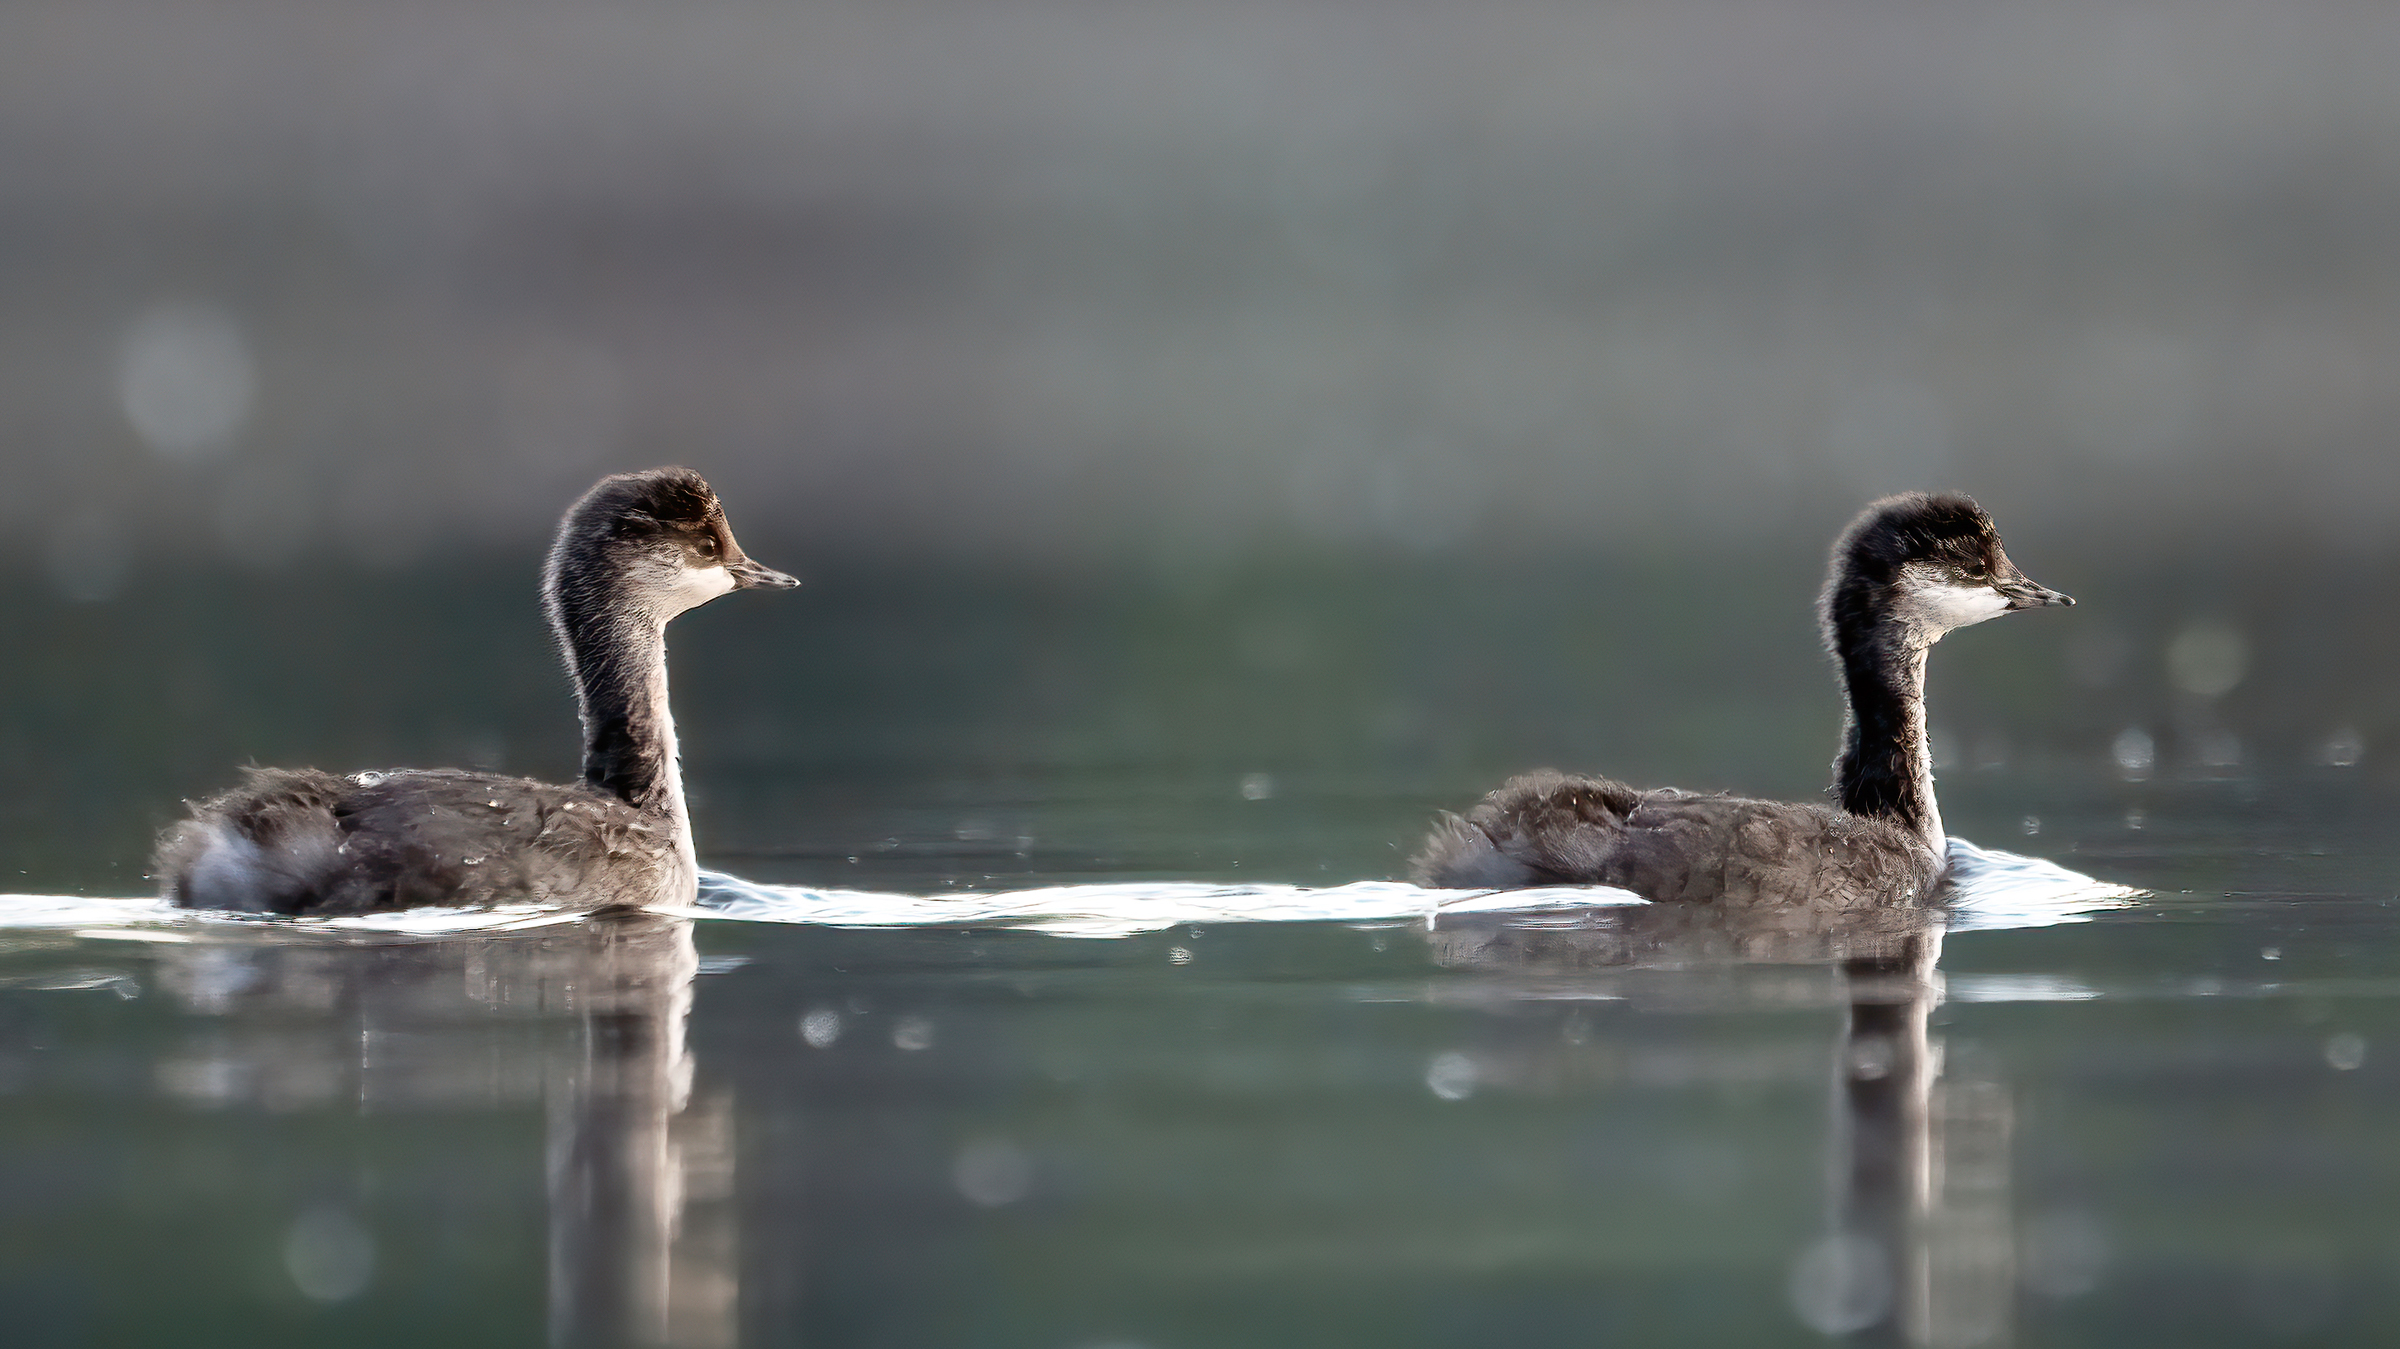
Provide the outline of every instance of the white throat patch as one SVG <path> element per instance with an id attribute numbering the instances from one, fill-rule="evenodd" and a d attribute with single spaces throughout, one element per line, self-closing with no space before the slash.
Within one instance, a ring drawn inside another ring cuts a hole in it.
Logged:
<path id="1" fill-rule="evenodd" d="M 1903 575 L 1901 611 L 1912 623 L 1931 636 L 1992 619 L 2008 611 L 2008 600 L 1989 585 L 1963 584 L 1941 577 L 1919 573 L 1913 566 Z"/>
<path id="2" fill-rule="evenodd" d="M 680 567 L 670 583 L 663 591 L 664 610 L 669 617 L 708 602 L 736 588 L 735 579 L 723 564 L 704 568 Z"/>

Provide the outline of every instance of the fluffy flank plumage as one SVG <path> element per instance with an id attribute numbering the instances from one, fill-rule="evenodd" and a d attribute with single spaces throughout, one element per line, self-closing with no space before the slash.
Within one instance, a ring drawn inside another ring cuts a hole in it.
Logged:
<path id="1" fill-rule="evenodd" d="M 1438 888 L 1493 889 L 1561 885 L 1610 885 L 1659 901 L 1836 905 L 1868 895 L 1910 900 L 1928 895 L 1940 869 L 1937 857 L 1904 829 L 1826 808 L 1665 789 L 1641 791 L 1616 781 L 1541 770 L 1505 782 L 1466 816 L 1444 815 L 1412 866 L 1419 883 Z"/>
<path id="2" fill-rule="evenodd" d="M 188 907 L 279 913 L 360 913 L 430 905 L 469 906 L 527 902 L 599 907 L 646 904 L 673 872 L 673 836 L 663 824 L 604 794 L 513 777 L 445 770 L 422 770 L 343 777 L 314 770 L 251 769 L 240 787 L 194 806 L 193 817 L 167 833 L 155 864 L 169 901 Z"/>

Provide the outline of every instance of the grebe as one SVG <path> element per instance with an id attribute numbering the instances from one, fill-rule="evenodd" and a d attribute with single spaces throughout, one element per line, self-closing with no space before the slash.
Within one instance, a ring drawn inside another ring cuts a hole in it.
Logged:
<path id="1" fill-rule="evenodd" d="M 1833 790 L 1840 809 L 1672 790 L 1638 790 L 1613 780 L 1539 771 L 1504 783 L 1464 818 L 1445 813 L 1413 863 L 1414 876 L 1429 887 L 1480 889 L 1605 883 L 1654 899 L 1854 904 L 1927 899 L 1943 868 L 1947 841 L 1935 800 L 1923 704 L 1926 653 L 1944 633 L 2013 611 L 2075 602 L 2026 578 L 2006 556 L 1990 516 L 1965 495 L 1910 493 L 1873 502 L 1834 544 L 1819 611 L 1824 641 L 1837 662 L 1850 701 Z"/>
<path id="2" fill-rule="evenodd" d="M 576 691 L 583 730 L 582 780 L 571 786 L 458 770 L 409 770 L 341 776 L 312 769 L 249 769 L 242 785 L 197 805 L 161 838 L 154 867 L 166 900 L 185 907 L 295 914 L 348 914 L 416 906 L 542 901 L 604 908 L 692 898 L 697 874 L 669 705 L 664 626 L 675 616 L 737 588 L 797 586 L 796 579 L 751 561 L 737 545 L 709 484 L 689 469 L 665 468 L 605 477 L 565 513 L 545 565 L 543 605 Z"/>

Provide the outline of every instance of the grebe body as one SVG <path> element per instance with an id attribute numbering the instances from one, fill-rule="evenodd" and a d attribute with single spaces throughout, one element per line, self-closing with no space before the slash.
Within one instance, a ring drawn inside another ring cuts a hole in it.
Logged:
<path id="1" fill-rule="evenodd" d="M 1990 517 L 1968 497 L 1911 493 L 1873 502 L 1835 543 L 1819 605 L 1820 626 L 1849 700 L 1833 791 L 1837 806 L 1785 803 L 1669 789 L 1641 790 L 1613 780 L 1543 771 L 1511 779 L 1464 816 L 1444 814 L 1413 863 L 1414 876 L 1429 887 L 1490 889 L 1548 885 L 1612 885 L 1658 900 L 1794 903 L 1848 903 L 1927 898 L 1943 868 L 1947 842 L 1935 797 L 1923 702 L 1926 655 L 1944 633 L 2018 610 L 2075 603 L 2070 597 L 2032 582 L 2008 559 Z"/>
<path id="2" fill-rule="evenodd" d="M 539 902 L 597 908 L 688 901 L 695 893 L 697 871 L 668 697 L 664 628 L 676 615 L 738 588 L 795 586 L 794 579 L 750 560 L 736 543 L 714 494 L 698 473 L 670 467 L 605 478 L 567 511 L 544 567 L 543 605 L 577 693 L 584 745 L 581 781 L 568 785 L 457 770 L 405 770 L 338 775 L 311 769 L 251 769 L 242 785 L 201 803 L 162 836 L 153 868 L 167 900 L 186 907 L 294 914 L 347 914 L 419 906 Z"/>

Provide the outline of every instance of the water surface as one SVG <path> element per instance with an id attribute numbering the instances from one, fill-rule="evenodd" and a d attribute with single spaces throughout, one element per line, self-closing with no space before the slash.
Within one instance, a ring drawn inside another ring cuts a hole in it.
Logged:
<path id="1" fill-rule="evenodd" d="M 704 860 L 725 871 L 704 914 L 607 923 L 525 912 L 316 925 L 190 919 L 136 899 L 150 830 L 245 759 L 351 768 L 466 762 L 555 776 L 572 771 L 570 711 L 522 584 L 490 578 L 168 580 L 93 609 L 19 603 L 32 655 L 5 670 L 20 774 L 0 787 L 21 899 L 0 901 L 0 1310 L 12 1344 L 610 1344 L 1039 1347 L 1889 1342 L 2117 1346 L 2375 1342 L 2400 1329 L 2400 918 L 2381 672 L 2362 647 L 2322 669 L 2260 642 L 2248 683 L 2212 701 L 2158 688 L 2146 664 L 2175 628 L 2133 629 L 2117 683 L 2091 684 L 2073 623 L 1996 623 L 1946 642 L 1932 673 L 1946 819 L 1963 837 L 2073 873 L 1988 865 L 1951 921 L 1832 925 L 1646 909 L 1598 892 L 1509 913 L 1396 881 L 1430 813 L 1536 762 L 1798 797 L 1822 781 L 1835 715 L 1806 624 L 1807 576 L 1734 569 L 1647 588 L 1402 568 L 1183 588 L 830 582 L 774 605 L 716 606 L 679 627 L 677 679 Z M 2368 747 L 2345 766 L 2318 751 L 2346 723 Z M 2047 572 L 2104 614 L 2109 590 Z M 2132 728 L 2155 753 L 2131 767 L 2115 751 Z"/>
<path id="2" fill-rule="evenodd" d="M 2160 890 L 2139 899 L 2092 887 L 1987 885 L 1953 925 L 1806 932 L 1613 903 L 1496 914 L 1385 883 L 1323 891 L 1144 884 L 916 901 L 716 882 L 709 900 L 740 916 L 596 921 L 524 913 L 303 925 L 192 919 L 137 903 L 10 900 L 0 950 L 4 1298 L 22 1342 L 523 1343 L 1139 1345 L 1809 1343 L 1833 1333 L 1913 1343 L 2162 1344 L 2368 1341 L 2400 1323 L 2393 1287 L 2400 970 L 2385 893 L 2177 893 L 2140 853 Z M 2229 852 L 2273 849 L 2229 809 L 2210 823 Z"/>

